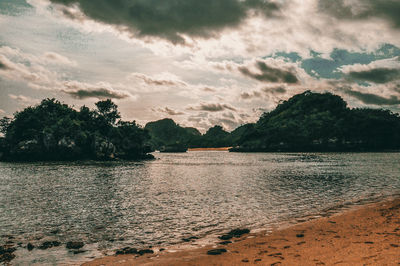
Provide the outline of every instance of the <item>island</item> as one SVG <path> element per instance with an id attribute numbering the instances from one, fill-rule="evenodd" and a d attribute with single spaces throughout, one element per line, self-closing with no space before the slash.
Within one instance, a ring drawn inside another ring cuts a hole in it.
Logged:
<path id="1" fill-rule="evenodd" d="M 146 142 L 150 139 L 149 133 L 134 122 L 122 121 L 117 105 L 110 100 L 96 102 L 96 109 L 92 110 L 85 106 L 77 110 L 54 99 L 44 99 L 39 105 L 27 108 L 15 114 L 13 118 L 4 117 L 0 121 L 0 129 L 4 136 L 0 140 L 0 160 L 5 161 L 54 161 L 77 160 L 113 160 L 120 159 L 133 160 L 150 159 L 154 157 L 148 152 L 152 151 Z"/>
<path id="2" fill-rule="evenodd" d="M 232 140 L 234 148 L 229 151 L 236 152 L 317 152 L 340 151 L 392 151 L 400 149 L 400 115 L 387 110 L 366 108 L 349 108 L 346 103 L 340 96 L 329 93 L 317 93 L 309 91 L 303 93 L 295 95 L 286 101 L 281 102 L 274 110 L 264 113 L 256 123 L 243 125 L 231 133 L 237 135 L 236 140 Z"/>
<path id="3" fill-rule="evenodd" d="M 0 160 L 7 161 L 85 160 L 85 159 L 102 160 L 128 159 L 132 160 L 152 158 L 151 151 L 170 152 L 185 152 L 189 149 L 195 150 L 232 147 L 229 152 L 330 152 L 353 151 L 359 152 L 380 151 L 400 151 L 400 115 L 389 110 L 365 108 L 349 108 L 347 104 L 340 96 L 329 93 L 319 93 L 306 91 L 278 104 L 275 109 L 262 115 L 257 122 L 242 125 L 231 132 L 227 132 L 219 124 L 212 127 L 203 135 L 194 127 L 182 127 L 169 118 L 147 123 L 144 128 L 134 122 L 122 121 L 117 105 L 108 99 L 96 103 L 96 109 L 92 110 L 85 106 L 77 110 L 54 99 L 45 99 L 38 106 L 28 107 L 15 114 L 13 118 L 4 117 L 0 122 L 0 131 L 5 136 L 0 138 Z"/>

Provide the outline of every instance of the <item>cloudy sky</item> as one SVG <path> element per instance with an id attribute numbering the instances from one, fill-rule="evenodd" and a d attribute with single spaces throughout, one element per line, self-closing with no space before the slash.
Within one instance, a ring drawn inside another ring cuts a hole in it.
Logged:
<path id="1" fill-rule="evenodd" d="M 387 108 L 395 112 L 400 112 L 400 1 L 394 0 L 162 0 L 0 0 L 0 116 L 9 116 L 29 105 L 36 104 L 43 98 L 55 98 L 74 106 L 91 106 L 100 99 L 111 98 L 119 105 L 123 119 L 134 120 L 143 125 L 149 121 L 170 117 L 182 125 L 196 127 L 203 131 L 217 123 L 229 131 L 244 123 L 256 121 L 262 112 L 271 110 L 281 101 L 306 90 L 329 91 L 342 96 L 353 107 Z"/>

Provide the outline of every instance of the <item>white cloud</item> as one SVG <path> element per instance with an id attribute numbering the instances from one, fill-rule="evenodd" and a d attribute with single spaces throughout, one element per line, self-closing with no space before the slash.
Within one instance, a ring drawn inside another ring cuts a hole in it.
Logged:
<path id="1" fill-rule="evenodd" d="M 12 80 L 20 82 L 25 82 L 30 87 L 34 89 L 55 91 L 59 91 L 67 94 L 77 99 L 96 98 L 101 99 L 105 98 L 122 99 L 129 98 L 134 101 L 137 97 L 126 90 L 122 84 L 111 84 L 107 82 L 87 83 L 74 80 L 64 80 L 62 76 L 55 71 L 51 71 L 46 64 L 49 61 L 73 66 L 77 64 L 63 56 L 53 52 L 44 54 L 45 60 L 41 60 L 36 56 L 22 52 L 17 49 L 13 49 L 9 47 L 0 47 L 0 76 Z M 29 103 L 30 99 L 22 95 L 10 95 L 10 97 L 23 103 Z M 8 58 L 4 55 L 7 55 L 11 58 Z"/>
<path id="2" fill-rule="evenodd" d="M 45 52 L 43 56 L 45 60 L 49 63 L 59 64 L 63 64 L 68 65 L 75 66 L 77 65 L 77 61 L 73 61 L 66 57 L 57 53 L 53 52 Z"/>
<path id="3" fill-rule="evenodd" d="M 26 96 L 22 95 L 18 95 L 11 94 L 7 95 L 12 99 L 18 102 L 20 105 L 25 106 L 29 106 L 37 103 L 41 101 L 40 100 Z"/>
<path id="4" fill-rule="evenodd" d="M 338 70 L 344 73 L 356 72 L 367 71 L 374 69 L 381 68 L 400 69 L 400 64 L 399 57 L 394 57 L 394 58 L 379 60 L 374 61 L 368 64 L 362 64 L 346 65 L 339 68 Z"/>

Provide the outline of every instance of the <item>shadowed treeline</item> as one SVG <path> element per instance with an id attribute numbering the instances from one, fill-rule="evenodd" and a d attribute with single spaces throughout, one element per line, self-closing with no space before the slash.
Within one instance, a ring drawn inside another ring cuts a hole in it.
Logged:
<path id="1" fill-rule="evenodd" d="M 232 144 L 239 145 L 232 151 L 372 151 L 395 150 L 400 149 L 400 116 L 388 110 L 376 109 L 350 109 L 341 97 L 327 93 L 321 94 L 308 91 L 301 94 L 296 95 L 278 105 L 275 110 L 263 114 L 257 123 L 250 125 L 246 125 L 238 141 Z"/>
<path id="2" fill-rule="evenodd" d="M 225 131 L 218 125 L 211 128 L 203 135 L 196 128 L 185 128 L 178 125 L 170 118 L 148 123 L 143 129 L 134 122 L 122 121 L 116 105 L 110 100 L 96 102 L 96 109 L 92 110 L 84 106 L 78 111 L 53 99 L 45 99 L 38 105 L 16 113 L 13 118 L 4 118 L 0 120 L 0 128 L 4 136 L 0 141 L 0 159 L 5 160 L 62 160 L 95 159 L 99 160 L 120 158 L 125 159 L 144 159 L 149 151 L 169 146 L 171 150 L 184 151 L 188 148 L 234 147 L 229 151 L 249 152 L 294 151 L 384 151 L 400 149 L 400 115 L 381 109 L 350 109 L 341 97 L 328 93 L 323 94 L 307 91 L 281 103 L 272 112 L 264 113 L 256 123 L 242 125 L 230 133 Z"/>
<path id="3" fill-rule="evenodd" d="M 27 108 L 20 112 L 16 113 L 12 119 L 8 118 L 1 119 L 1 132 L 5 135 L 0 140 L 0 156 L 1 160 L 22 161 L 55 160 L 70 160 L 91 159 L 102 160 L 118 158 L 129 159 L 145 159 L 152 155 L 146 155 L 149 150 L 145 143 L 149 138 L 148 133 L 133 122 L 122 121 L 116 105 L 110 100 L 100 101 L 96 103 L 97 110 L 91 110 L 85 106 L 81 107 L 79 111 L 75 110 L 67 105 L 53 99 L 45 99 L 39 105 Z"/>
<path id="4" fill-rule="evenodd" d="M 294 96 L 288 100 L 281 103 L 273 111 L 263 114 L 256 123 L 242 125 L 230 133 L 226 132 L 219 126 L 212 127 L 203 136 L 196 130 L 180 127 L 170 118 L 148 123 L 145 128 L 151 133 L 151 145 L 156 149 L 164 145 L 170 145 L 178 143 L 189 148 L 227 147 L 234 146 L 231 151 L 255 152 L 270 151 L 372 151 L 395 150 L 400 148 L 400 116 L 387 110 L 377 109 L 350 109 L 341 97 L 327 93 L 321 94 L 308 91 Z"/>

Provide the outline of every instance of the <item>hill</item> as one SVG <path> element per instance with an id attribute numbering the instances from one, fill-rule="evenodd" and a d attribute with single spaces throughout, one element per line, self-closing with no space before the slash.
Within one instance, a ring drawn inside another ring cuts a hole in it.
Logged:
<path id="1" fill-rule="evenodd" d="M 315 93 L 307 91 L 291 98 L 279 104 L 273 111 L 263 114 L 254 126 L 246 125 L 242 136 L 238 141 L 238 146 L 230 151 L 349 151 L 365 151 L 394 150 L 400 148 L 400 120 L 399 115 L 386 110 L 378 109 L 348 109 L 346 102 L 339 96 L 328 93 Z"/>
<path id="2" fill-rule="evenodd" d="M 202 135 L 197 129 L 189 127 L 188 128 L 182 127 L 177 124 L 171 119 L 167 118 L 164 119 L 147 123 L 144 129 L 148 131 L 151 138 L 149 142 L 153 149 L 160 149 L 164 146 L 173 145 L 182 145 L 188 147 L 191 142 Z"/>

